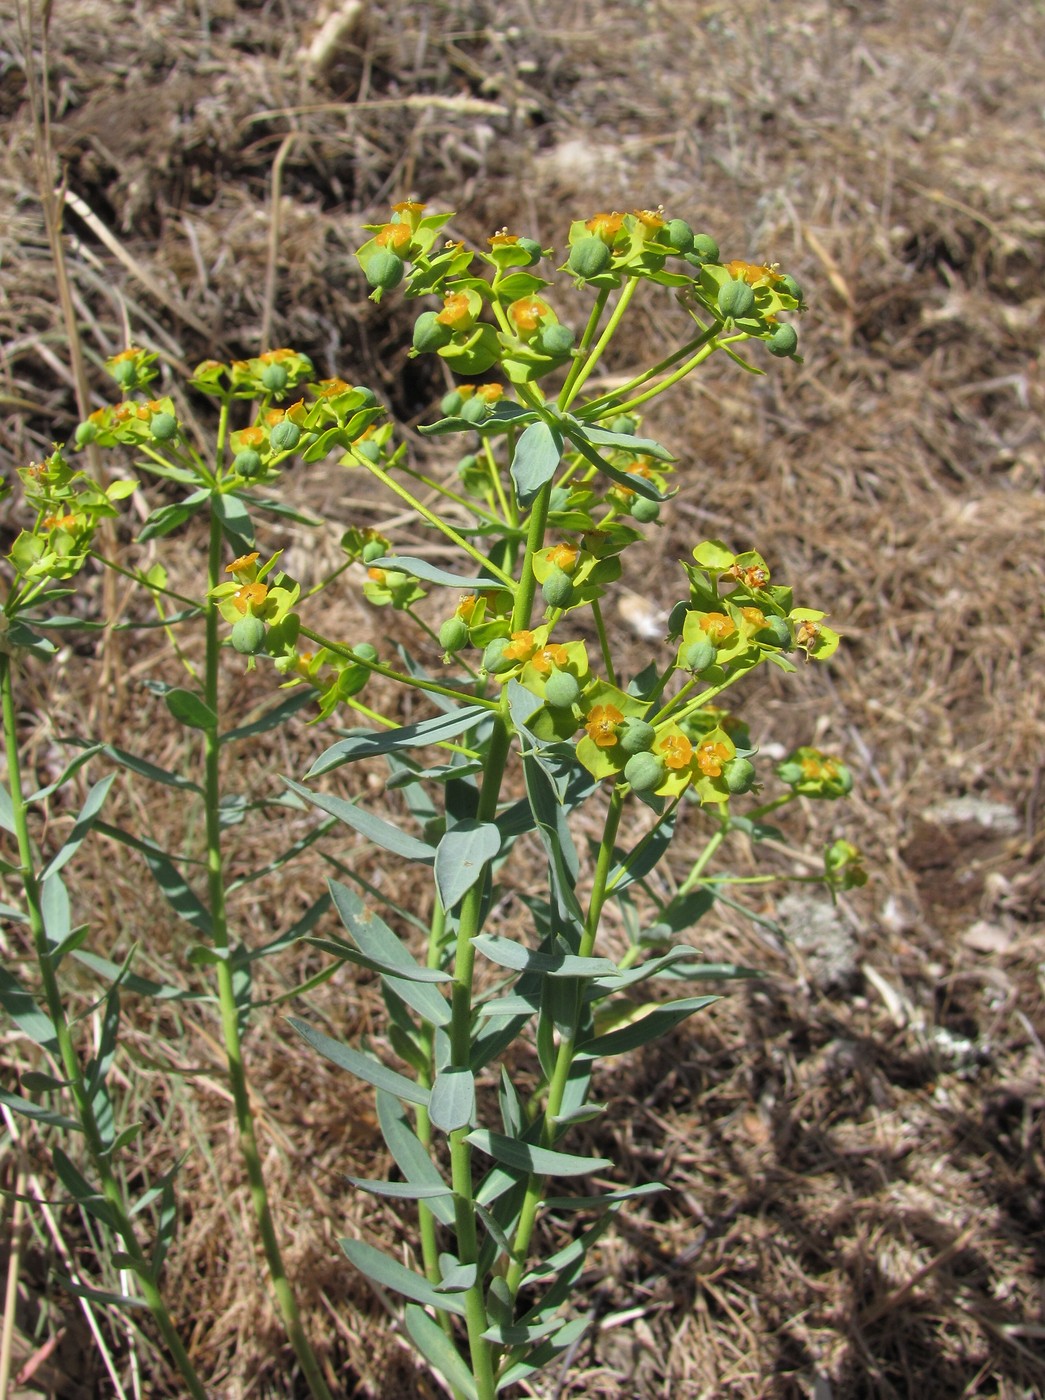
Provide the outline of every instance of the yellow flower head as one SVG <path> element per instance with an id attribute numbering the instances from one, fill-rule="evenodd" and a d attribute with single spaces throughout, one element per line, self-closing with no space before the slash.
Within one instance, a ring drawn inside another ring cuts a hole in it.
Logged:
<path id="1" fill-rule="evenodd" d="M 380 246 L 394 252 L 399 252 L 408 246 L 412 236 L 409 224 L 402 222 L 398 223 L 388 223 L 376 234 L 375 241 Z"/>
<path id="2" fill-rule="evenodd" d="M 666 767 L 675 771 L 680 771 L 689 766 L 693 757 L 693 748 L 688 738 L 680 733 L 669 733 L 658 743 L 657 747 L 663 756 Z"/>
<path id="3" fill-rule="evenodd" d="M 511 633 L 511 638 L 503 653 L 505 658 L 514 662 L 526 662 L 533 656 L 537 645 L 533 632 L 528 630 L 522 630 Z"/>
<path id="4" fill-rule="evenodd" d="M 253 551 L 253 552 L 240 556 L 227 565 L 225 571 L 235 575 L 251 571 L 259 558 L 259 551 Z"/>
<path id="5" fill-rule="evenodd" d="M 614 705 L 598 705 L 593 707 L 588 716 L 585 725 L 586 732 L 598 748 L 610 748 L 616 744 L 618 735 L 618 726 L 623 723 L 624 715 Z"/>
<path id="6" fill-rule="evenodd" d="M 233 596 L 233 602 L 237 610 L 245 614 L 250 610 L 256 613 L 264 603 L 268 593 L 268 588 L 263 584 L 256 582 L 250 582 L 242 585 Z"/>
<path id="7" fill-rule="evenodd" d="M 719 741 L 706 741 L 699 746 L 696 753 L 697 763 L 702 773 L 708 777 L 720 777 L 723 764 L 729 760 L 730 753 L 726 745 Z"/>
<path id="8" fill-rule="evenodd" d="M 624 217 L 622 213 L 615 211 L 610 213 L 598 213 L 586 222 L 586 227 L 590 233 L 601 238 L 608 244 L 612 244 L 623 224 Z"/>
<path id="9" fill-rule="evenodd" d="M 471 308 L 468 297 L 463 293 L 452 293 L 445 297 L 443 310 L 435 317 L 438 323 L 449 327 L 454 330 L 460 330 L 466 328 L 473 320 Z"/>
<path id="10" fill-rule="evenodd" d="M 567 669 L 569 660 L 569 655 L 565 646 L 553 643 L 549 643 L 531 658 L 532 667 L 541 674 L 547 676 L 553 668 Z"/>
<path id="11" fill-rule="evenodd" d="M 736 631 L 736 626 L 732 619 L 724 613 L 707 613 L 700 621 L 700 627 L 716 645 L 722 642 Z"/>

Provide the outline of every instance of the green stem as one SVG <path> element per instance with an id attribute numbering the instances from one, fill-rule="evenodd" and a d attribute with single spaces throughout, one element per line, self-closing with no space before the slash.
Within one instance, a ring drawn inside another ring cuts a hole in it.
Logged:
<path id="1" fill-rule="evenodd" d="M 560 411 L 564 411 L 575 399 L 597 365 L 619 326 L 630 301 L 639 283 L 639 277 L 633 277 L 628 280 L 598 341 L 569 385 L 569 392 L 565 399 L 560 395 L 559 405 Z"/>
<path id="2" fill-rule="evenodd" d="M 571 401 L 574 383 L 582 372 L 589 347 L 594 339 L 609 296 L 609 288 L 600 288 L 578 347 L 576 356 L 558 397 L 557 406 L 561 413 Z"/>
<path id="3" fill-rule="evenodd" d="M 624 784 L 617 784 L 614 788 L 607 813 L 597 859 L 592 891 L 578 952 L 581 957 L 592 957 L 604 905 L 609 893 L 608 880 L 613 864 L 614 845 L 619 827 L 624 803 Z M 583 1001 L 578 987 L 572 1019 L 572 1031 L 560 1040 L 555 1064 L 549 1085 L 541 1136 L 541 1147 L 552 1148 L 557 1137 L 556 1125 L 576 1052 Z M 540 1201 L 544 1192 L 544 1177 L 530 1176 L 512 1244 L 512 1258 L 505 1279 L 513 1295 L 518 1292 L 524 1272 Z"/>
<path id="4" fill-rule="evenodd" d="M 498 702 L 400 672 L 381 664 L 356 655 L 351 648 L 327 638 L 311 629 L 301 626 L 298 634 L 336 655 L 344 657 L 372 671 L 409 687 L 448 697 L 467 705 L 477 705 L 493 711 L 500 710 Z"/>
<path id="5" fill-rule="evenodd" d="M 123 1249 L 133 1261 L 136 1284 L 149 1308 L 173 1360 L 194 1400 L 207 1400 L 207 1394 L 175 1328 L 129 1214 L 100 1129 L 69 1026 L 42 915 L 41 890 L 34 865 L 21 772 L 10 657 L 0 654 L 0 687 L 13 823 L 16 838 L 29 923 L 50 1020 L 54 1029 L 58 1054 L 90 1155 Z"/>
<path id="6" fill-rule="evenodd" d="M 631 393 L 652 379 L 670 369 L 712 339 L 721 327 L 719 323 L 715 324 L 656 364 L 615 389 L 586 403 L 581 412 L 584 419 L 599 418 L 611 411 L 617 415 L 621 410 L 616 401 L 623 395 Z"/>
<path id="7" fill-rule="evenodd" d="M 206 831 L 209 909 L 213 947 L 222 955 L 216 966 L 221 1023 L 240 1146 L 260 1237 L 274 1291 L 287 1334 L 313 1395 L 319 1400 L 333 1400 L 303 1328 L 297 1303 L 284 1267 L 262 1169 L 242 1052 L 238 1005 L 233 984 L 233 972 L 226 903 L 220 817 L 220 742 L 216 725 L 204 730 Z M 219 610 L 210 595 L 221 581 L 223 540 L 220 520 L 212 511 L 210 533 L 204 699 L 212 714 L 219 715 Z"/>
<path id="8" fill-rule="evenodd" d="M 596 596 L 591 605 L 608 682 L 616 687 L 616 678 L 609 644 L 599 599 Z"/>
<path id="9" fill-rule="evenodd" d="M 719 347 L 719 342 L 714 340 L 703 344 L 699 350 L 670 375 L 642 393 L 616 406 L 616 413 L 628 413 L 670 388 L 687 376 Z"/>

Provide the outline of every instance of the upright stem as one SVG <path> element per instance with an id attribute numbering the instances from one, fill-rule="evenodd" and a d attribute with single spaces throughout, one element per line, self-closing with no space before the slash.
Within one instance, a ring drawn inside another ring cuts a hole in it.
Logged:
<path id="1" fill-rule="evenodd" d="M 624 788 L 619 784 L 614 787 L 606 817 L 598 854 L 592 891 L 578 953 L 582 957 L 591 957 L 595 945 L 603 908 L 608 894 L 608 882 L 613 863 L 614 846 L 623 808 Z M 575 1055 L 583 1004 L 581 991 L 578 987 L 572 1019 L 572 1029 L 559 1043 L 555 1064 L 549 1085 L 541 1136 L 541 1146 L 552 1148 L 558 1135 L 556 1121 L 561 1109 Z M 517 1292 L 522 1280 L 544 1185 L 544 1177 L 530 1175 L 513 1242 L 513 1256 L 505 1280 L 514 1296 Z"/>
<path id="2" fill-rule="evenodd" d="M 138 1239 L 100 1129 L 69 1026 L 42 915 L 41 888 L 35 872 L 20 765 L 10 657 L 0 653 L 0 692 L 2 696 L 3 724 L 14 825 L 29 923 L 49 1016 L 55 1032 L 58 1054 L 90 1155 L 124 1251 L 133 1262 L 135 1279 L 193 1400 L 207 1400 L 207 1395 L 174 1325 L 153 1275 L 152 1266 Z"/>
<path id="3" fill-rule="evenodd" d="M 242 1054 L 238 1007 L 234 989 L 226 904 L 220 818 L 220 743 L 216 725 L 204 731 L 205 761 L 205 793 L 209 908 L 213 945 L 221 955 L 216 967 L 221 1022 L 240 1147 L 247 1174 L 252 1203 L 272 1283 L 287 1334 L 313 1394 L 319 1400 L 333 1400 L 303 1328 L 297 1304 L 283 1264 L 261 1165 Z M 218 608 L 209 595 L 222 581 L 222 534 L 220 520 L 212 512 L 211 519 L 206 626 L 205 701 L 212 714 L 219 715 L 218 679 L 220 642 Z"/>

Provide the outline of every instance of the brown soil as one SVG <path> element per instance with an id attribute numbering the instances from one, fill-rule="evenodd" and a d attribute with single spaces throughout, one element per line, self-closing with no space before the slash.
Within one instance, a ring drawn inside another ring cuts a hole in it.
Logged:
<path id="1" fill-rule="evenodd" d="M 699 926 L 705 953 L 756 964 L 772 975 L 692 1020 L 662 1047 L 617 1063 L 597 1088 L 611 1112 L 575 1140 L 619 1164 L 613 1181 L 668 1180 L 672 1194 L 626 1213 L 596 1251 L 577 1302 L 594 1324 L 568 1364 L 523 1391 L 540 1397 L 1025 1398 L 1045 1394 L 1045 1142 L 1042 828 L 1045 465 L 1040 436 L 1045 206 L 1040 137 L 1041 5 L 972 0 L 959 8 L 888 0 L 867 4 L 511 0 L 385 3 L 56 0 L 46 45 L 0 0 L 6 63 L 0 72 L 3 470 L 70 436 L 78 410 L 39 200 L 25 68 L 49 63 L 53 144 L 67 193 L 66 246 L 95 404 L 109 392 L 99 362 L 132 339 L 161 350 L 170 385 L 182 366 L 294 344 L 324 373 L 375 386 L 406 428 L 428 415 L 446 386 L 427 360 L 407 361 L 411 312 L 369 302 L 352 254 L 363 226 L 407 194 L 456 211 L 453 236 L 481 241 L 504 224 L 562 247 L 569 218 L 657 203 L 714 233 L 728 255 L 780 261 L 806 288 L 801 364 L 756 379 L 720 366 L 645 424 L 681 454 L 683 490 L 665 515 L 664 557 L 683 557 L 707 535 L 758 548 L 803 597 L 825 605 L 847 640 L 831 665 L 751 687 L 743 711 L 764 751 L 809 741 L 842 754 L 859 778 L 852 802 L 795 811 L 769 864 L 806 874 L 824 842 L 843 834 L 863 849 L 873 878 L 830 917 L 776 897 L 750 900 L 767 926 L 730 914 Z M 145 1119 L 150 1177 L 185 1152 L 167 1291 L 216 1398 L 304 1396 L 269 1300 L 256 1254 L 211 1009 L 128 999 L 124 1076 L 130 1117 Z M 305 1051 L 271 1005 L 248 1039 L 248 1057 L 289 1266 L 339 1395 L 377 1400 L 434 1396 L 373 1294 L 336 1247 L 346 1232 L 399 1248 L 411 1235 L 392 1209 L 352 1191 L 345 1174 L 381 1175 L 386 1164 L 369 1093 Z M 43 783 L 62 769 L 65 735 L 101 733 L 177 767 L 184 743 L 141 680 L 179 681 L 177 660 L 146 634 L 122 634 L 105 661 L 89 642 L 27 677 L 22 699 L 30 768 Z M 78 859 L 76 895 L 99 952 L 145 941 L 150 976 L 189 977 L 184 933 L 136 869 L 101 841 Z M 76 1308 L 47 1279 L 55 1247 L 42 1228 L 30 1238 L 21 1290 L 27 1354 L 56 1334 L 62 1343 L 21 1394 L 114 1395 Z M 308 995 L 308 1014 L 343 1039 L 381 1035 L 381 1003 L 369 978 L 342 973 Z M 289 887 L 277 875 L 246 887 L 235 905 L 246 938 L 258 940 L 299 916 L 327 870 L 317 861 Z M 380 521 L 387 510 L 332 466 L 299 474 L 287 490 L 338 524 Z M 234 775 L 273 794 L 324 742 L 302 723 Z M 178 844 L 177 811 L 122 785 L 108 819 Z M 301 952 L 259 974 L 259 997 L 274 997 L 322 965 Z M 326 621 L 347 636 L 388 627 L 345 589 Z M 234 859 L 249 869 L 286 821 L 230 831 Z M 136 1344 L 148 1396 L 177 1396 L 147 1332 Z M 162 553 L 177 586 L 200 589 L 199 540 Z M 294 526 L 286 541 L 295 573 L 336 544 Z M 410 877 L 353 852 L 357 870 L 410 903 Z M 653 611 L 675 600 L 681 574 L 629 580 Z M 230 669 L 246 712 L 270 698 L 270 677 Z M 57 1226 L 89 1273 L 92 1250 L 82 1222 L 66 1210 Z M 49 1194 L 41 1140 L 23 1130 L 24 1168 Z M 635 360 L 664 332 L 654 309 L 636 316 Z M 127 1331 L 102 1317 L 101 1327 L 126 1379 Z M 18 1161 L 7 1138 L 0 1167 L 10 1187 Z M 736 846 L 731 868 L 752 874 L 753 852 Z M 640 655 L 633 610 L 619 624 Z M 55 804 L 47 819 L 64 832 L 70 813 Z M 608 375 L 633 362 L 626 342 Z"/>

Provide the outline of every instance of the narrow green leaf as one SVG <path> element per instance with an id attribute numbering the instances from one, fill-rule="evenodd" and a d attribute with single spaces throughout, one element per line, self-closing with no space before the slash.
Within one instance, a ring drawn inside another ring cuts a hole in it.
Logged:
<path id="1" fill-rule="evenodd" d="M 477 1265 L 473 1263 L 465 1265 L 453 1261 L 453 1256 L 442 1254 L 439 1261 L 444 1265 L 441 1280 L 437 1286 L 439 1293 L 450 1292 L 463 1292 L 473 1287 L 477 1276 Z"/>
<path id="2" fill-rule="evenodd" d="M 83 1132 L 81 1124 L 75 1120 L 64 1116 L 13 1093 L 0 1089 L 0 1102 L 21 1115 L 28 1118 L 70 1131 Z"/>
<path id="3" fill-rule="evenodd" d="M 669 462 L 676 460 L 671 452 L 653 439 L 630 436 L 595 427 L 585 421 L 583 428 L 584 433 L 588 440 L 596 445 L 623 448 L 631 454 L 652 457 L 658 460 Z M 579 422 L 571 416 L 571 422 Z"/>
<path id="4" fill-rule="evenodd" d="M 391 1182 L 378 1179 L 369 1179 L 348 1175 L 347 1179 L 354 1185 L 370 1194 L 393 1199 L 419 1199 L 428 1201 L 440 1197 L 452 1199 L 453 1193 L 449 1185 L 442 1183 L 429 1185 L 411 1182 Z"/>
<path id="5" fill-rule="evenodd" d="M 464 1303 L 450 1295 L 441 1294 L 427 1279 L 362 1241 L 342 1239 L 338 1242 L 352 1264 L 370 1280 L 381 1287 L 389 1288 L 416 1302 L 463 1317 L 465 1313 Z"/>
<path id="6" fill-rule="evenodd" d="M 211 509 L 221 522 L 224 534 L 238 553 L 243 553 L 252 549 L 254 545 L 254 530 L 246 505 L 234 492 L 221 493 L 213 492 L 211 498 Z"/>
<path id="7" fill-rule="evenodd" d="M 181 688 L 175 688 L 168 691 L 163 698 L 172 716 L 184 726 L 201 730 L 213 730 L 217 728 L 218 720 L 215 714 L 198 694 Z"/>
<path id="8" fill-rule="evenodd" d="M 379 847 L 408 859 L 430 864 L 436 859 L 434 848 L 351 802 L 328 794 L 318 794 L 287 778 L 282 781 L 294 792 L 309 802 L 348 825 Z"/>
<path id="9" fill-rule="evenodd" d="M 452 738 L 464 732 L 486 716 L 486 708 L 478 706 L 467 706 L 412 725 L 401 726 L 391 730 L 358 733 L 338 742 L 323 752 L 304 775 L 306 779 L 315 777 L 347 762 L 404 749 L 428 745 Z"/>
<path id="10" fill-rule="evenodd" d="M 653 483 L 636 474 L 631 474 L 615 466 L 597 451 L 590 440 L 586 430 L 575 423 L 566 427 L 567 436 L 580 454 L 601 472 L 619 484 L 648 499 L 661 502 L 669 498 L 667 494 L 661 493 Z"/>
<path id="11" fill-rule="evenodd" d="M 34 997 L 24 989 L 15 976 L 4 967 L 0 965 L 0 1003 L 18 1026 L 29 1038 L 53 1055 L 58 1055 L 58 1046 L 54 1024 L 38 1005 Z"/>
<path id="12" fill-rule="evenodd" d="M 472 577 L 457 575 L 433 565 L 422 559 L 409 556 L 389 556 L 375 559 L 370 567 L 402 572 L 414 578 L 439 585 L 474 590 L 505 589 L 505 583 L 494 576 L 484 576 Z"/>
<path id="13" fill-rule="evenodd" d="M 467 1141 L 505 1166 L 534 1175 L 576 1176 L 604 1170 L 613 1165 L 608 1159 L 582 1157 L 543 1148 L 482 1129 L 476 1129 L 467 1136 Z"/>
<path id="14" fill-rule="evenodd" d="M 392 964 L 375 959 L 362 953 L 356 948 L 340 940 L 309 935 L 304 941 L 331 954 L 385 976 L 425 984 L 444 984 L 452 981 L 450 974 L 442 970 L 419 966 L 415 964 Z"/>
<path id="15" fill-rule="evenodd" d="M 90 1300 L 106 1306 L 113 1306 L 123 1308 L 148 1308 L 148 1303 L 144 1299 L 129 1295 L 112 1293 L 75 1282 L 67 1276 L 55 1271 L 52 1276 L 69 1292 L 78 1297 Z"/>
<path id="16" fill-rule="evenodd" d="M 465 819 L 447 830 L 440 841 L 435 855 L 434 866 L 435 880 L 444 909 L 452 910 L 469 890 L 482 878 L 486 866 L 497 854 L 500 848 L 501 838 L 499 830 L 494 823 Z"/>
<path id="17" fill-rule="evenodd" d="M 146 779 L 174 788 L 194 791 L 202 796 L 203 790 L 200 785 L 185 777 L 112 745 L 104 745 L 101 751 L 114 762 Z"/>
<path id="18" fill-rule="evenodd" d="M 209 994 L 194 993 L 171 985 L 162 984 L 126 971 L 126 964 L 120 965 L 93 953 L 74 949 L 74 957 L 98 975 L 109 981 L 119 980 L 120 985 L 127 991 L 159 1000 L 186 1001 L 210 1001 L 214 998 Z"/>
<path id="19" fill-rule="evenodd" d="M 398 1098 L 386 1091 L 378 1090 L 376 1097 L 379 1124 L 387 1146 L 396 1164 L 408 1182 L 424 1187 L 434 1194 L 427 1197 L 431 1211 L 443 1225 L 451 1226 L 455 1218 L 453 1203 L 442 1194 L 446 1185 L 424 1147 L 408 1123 L 406 1111 Z"/>
<path id="20" fill-rule="evenodd" d="M 637 1048 L 665 1034 L 693 1014 L 718 1000 L 714 995 L 676 1000 L 659 1005 L 639 1020 L 583 1043 L 578 1048 L 578 1053 L 592 1058 L 624 1053 Z"/>
<path id="21" fill-rule="evenodd" d="M 25 799 L 27 805 L 42 800 L 61 788 L 76 772 L 94 756 L 104 750 L 102 745 L 90 745 L 70 762 L 58 777 L 44 787 L 36 791 Z M 0 825 L 3 825 L 3 804 L 6 794 L 0 789 Z M 11 798 L 7 798 L 8 804 Z"/>
<path id="22" fill-rule="evenodd" d="M 587 1209 L 600 1209 L 638 1197 L 665 1192 L 671 1188 L 661 1183 L 645 1183 L 631 1188 L 625 1188 L 600 1195 L 568 1197 L 544 1197 L 541 1204 L 545 1208 L 551 1210 L 565 1211 Z"/>
<path id="23" fill-rule="evenodd" d="M 520 505 L 527 506 L 533 501 L 543 486 L 553 479 L 562 457 L 563 439 L 561 431 L 543 420 L 539 420 L 526 427 L 516 442 L 511 468 L 511 473 Z"/>
<path id="24" fill-rule="evenodd" d="M 0 826 L 10 834 L 15 835 L 16 831 L 12 798 L 6 787 L 0 782 Z"/>
<path id="25" fill-rule="evenodd" d="M 92 1186 L 62 1149 L 56 1146 L 52 1151 L 52 1160 L 59 1179 L 80 1206 L 111 1229 L 116 1225 L 112 1206 L 99 1190 Z"/>
<path id="26" fill-rule="evenodd" d="M 329 889 L 342 922 L 364 956 L 373 960 L 383 977 L 387 968 L 389 977 L 394 979 L 393 991 L 426 1021 L 436 1026 L 447 1025 L 450 1019 L 450 1009 L 444 997 L 429 982 L 446 980 L 421 971 L 408 949 L 382 919 L 369 908 L 357 893 L 336 881 L 329 881 Z M 414 975 L 425 980 L 413 982 Z"/>
<path id="27" fill-rule="evenodd" d="M 495 964 L 515 970 L 556 977 L 581 978 L 619 976 L 617 966 L 609 958 L 595 957 L 586 958 L 568 954 L 542 952 L 529 949 L 513 940 L 497 936 L 482 934 L 471 940 L 476 949 Z"/>
<path id="28" fill-rule="evenodd" d="M 429 1091 L 365 1054 L 350 1048 L 318 1031 L 296 1018 L 287 1018 L 294 1029 L 321 1054 L 339 1067 L 379 1089 L 384 1089 L 404 1100 L 427 1107 L 429 1102 Z"/>
<path id="29" fill-rule="evenodd" d="M 39 877 L 44 881 L 58 872 L 76 852 L 97 820 L 106 797 L 116 774 L 109 774 L 91 788 L 68 836 L 59 850 Z"/>
<path id="30" fill-rule="evenodd" d="M 299 711 L 314 702 L 315 698 L 313 691 L 309 687 L 305 686 L 291 692 L 290 696 L 255 720 L 247 724 L 228 731 L 219 736 L 222 744 L 256 736 L 277 728 Z"/>
<path id="31" fill-rule="evenodd" d="M 448 1134 L 460 1128 L 471 1127 L 475 1120 L 476 1110 L 475 1082 L 472 1074 L 468 1069 L 451 1069 L 439 1071 L 432 1087 L 429 1108 L 429 1116 L 433 1125 Z"/>
<path id="32" fill-rule="evenodd" d="M 470 1366 L 466 1363 L 441 1327 L 422 1309 L 414 1304 L 408 1304 L 405 1311 L 405 1324 L 408 1333 L 421 1353 L 438 1374 L 442 1376 L 464 1400 L 480 1400 Z"/>
<path id="33" fill-rule="evenodd" d="M 72 930 L 71 921 L 71 907 L 68 892 L 59 874 L 52 874 L 42 881 L 40 893 L 40 910 L 44 923 L 50 949 L 54 950 L 61 946 L 70 935 Z"/>
<path id="34" fill-rule="evenodd" d="M 499 1394 L 515 1385 L 549 1364 L 569 1348 L 576 1344 L 589 1326 L 590 1319 L 586 1317 L 572 1319 L 565 1324 L 550 1338 L 504 1372 L 498 1382 L 497 1390 Z"/>

